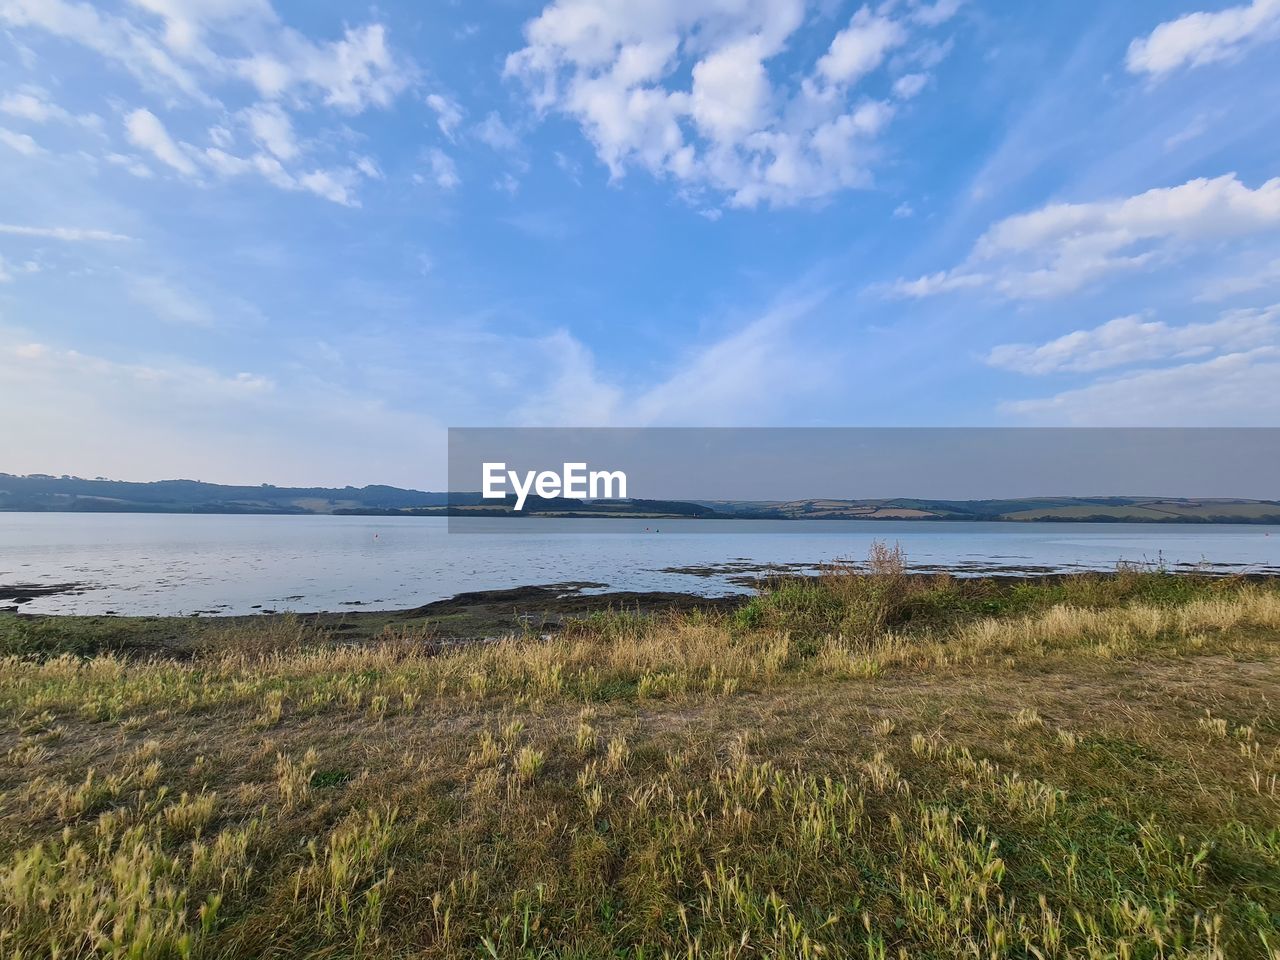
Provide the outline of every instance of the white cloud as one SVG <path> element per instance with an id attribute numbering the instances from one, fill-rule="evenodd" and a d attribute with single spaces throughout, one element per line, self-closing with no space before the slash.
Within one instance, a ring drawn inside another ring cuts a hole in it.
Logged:
<path id="1" fill-rule="evenodd" d="M 1214 321 L 1173 326 L 1134 315 L 1117 318 L 1093 329 L 1075 331 L 1040 345 L 1008 344 L 995 347 L 986 358 L 990 366 L 1036 375 L 1064 372 L 1091 372 L 1114 367 L 1159 360 L 1186 359 L 1218 353 L 1235 352 L 1280 342 L 1280 304 L 1269 308 L 1232 311 Z"/>
<path id="2" fill-rule="evenodd" d="M 222 149 L 231 149 L 234 145 L 235 141 L 235 137 L 231 130 L 219 123 L 210 127 L 208 131 L 208 135 L 211 142 L 215 147 Z"/>
<path id="3" fill-rule="evenodd" d="M 437 117 L 437 125 L 442 134 L 452 142 L 456 131 L 464 117 L 464 112 L 461 106 L 454 100 L 440 93 L 430 93 L 425 99 L 427 106 L 435 112 Z"/>
<path id="4" fill-rule="evenodd" d="M 1102 426 L 1273 426 L 1280 421 L 1280 347 L 1268 346 L 1162 369 L 1142 370 L 1059 393 L 1051 397 L 1006 402 L 999 408 L 1005 412 L 1043 424 Z"/>
<path id="5" fill-rule="evenodd" d="M 211 28 L 224 29 L 238 22 L 275 24 L 276 17 L 268 0 L 130 0 L 136 5 L 160 17 L 164 21 L 163 43 L 177 55 L 205 60 L 212 55 L 206 47 L 206 38 Z"/>
<path id="6" fill-rule="evenodd" d="M 1159 77 L 1183 67 L 1196 67 L 1235 58 L 1252 46 L 1280 38 L 1280 0 L 1252 0 L 1252 2 L 1215 12 L 1194 12 L 1160 24 L 1148 36 L 1135 39 L 1127 50 L 1126 64 L 1129 71 Z"/>
<path id="7" fill-rule="evenodd" d="M 34 261 L 27 261 L 17 264 L 11 262 L 0 255 L 0 283 L 9 283 L 13 281 L 15 274 L 27 274 L 39 272 L 41 268 L 39 264 Z"/>
<path id="8" fill-rule="evenodd" d="M 152 34 L 124 18 L 99 11 L 88 3 L 69 2 L 65 0 L 5 0 L 0 5 L 0 21 L 15 27 L 35 28 L 78 43 L 117 63 L 143 82 L 153 86 L 171 86 L 194 98 L 209 102 L 191 71 L 179 64 Z"/>
<path id="9" fill-rule="evenodd" d="M 0 127 L 0 142 L 17 152 L 26 156 L 34 156 L 43 152 L 43 148 L 29 135 Z"/>
<path id="10" fill-rule="evenodd" d="M 1224 300 L 1237 295 L 1280 286 L 1280 257 L 1267 263 L 1263 263 L 1246 273 L 1233 276 L 1222 277 L 1207 284 L 1204 289 L 1195 299 L 1200 302 L 1211 302 Z"/>
<path id="11" fill-rule="evenodd" d="M 0 223 L 0 234 L 69 241 L 128 241 L 133 238 L 115 232 L 97 229 L 69 227 L 41 227 L 26 225 Z"/>
<path id="12" fill-rule="evenodd" d="M 776 63 L 784 50 L 806 46 L 790 41 L 805 21 L 803 0 L 693 0 L 678 4 L 634 4 L 616 0 L 554 0 L 524 27 L 526 46 L 507 57 L 505 73 L 522 81 L 536 109 L 553 110 L 576 120 L 615 180 L 634 167 L 675 182 L 681 195 L 697 207 L 706 207 L 700 193 L 724 194 L 734 206 L 789 205 L 868 185 L 878 137 L 894 113 L 888 104 L 861 90 L 859 83 L 881 69 L 894 76 L 886 61 L 895 48 L 907 53 L 933 42 L 919 33 L 950 17 L 958 3 L 885 5 L 876 11 L 861 8 L 802 71 Z M 918 82 L 906 81 L 903 93 Z"/>
<path id="13" fill-rule="evenodd" d="M 911 20 L 930 26 L 935 26 L 945 22 L 956 15 L 966 0 L 937 0 L 933 4 L 916 2 L 910 14 Z"/>
<path id="14" fill-rule="evenodd" d="M 158 160 L 188 177 L 195 177 L 199 169 L 189 154 L 190 148 L 173 140 L 158 117 L 145 108 L 132 110 L 125 118 L 126 136 L 132 144 L 153 154 Z"/>
<path id="15" fill-rule="evenodd" d="M 147 109 L 137 109 L 126 115 L 126 134 L 133 144 L 152 153 L 159 160 L 191 180 L 199 182 L 205 172 L 223 178 L 234 178 L 255 173 L 274 186 L 282 190 L 308 192 L 338 204 L 354 207 L 361 205 L 355 189 L 362 176 L 374 178 L 381 175 L 372 159 L 365 157 L 357 158 L 354 166 L 338 166 L 327 168 L 287 169 L 280 159 L 297 159 L 300 151 L 287 118 L 268 105 L 254 108 L 246 112 L 246 118 L 256 140 L 267 149 L 247 156 L 234 154 L 216 146 L 207 147 L 202 151 L 187 142 L 174 140 L 159 119 Z M 130 158 L 122 157 L 121 161 L 127 163 Z"/>
<path id="16" fill-rule="evenodd" d="M 370 107 L 387 107 L 411 82 L 412 70 L 395 56 L 388 45 L 386 28 L 381 24 L 371 24 L 356 28 L 347 28 L 342 39 L 317 43 L 287 27 L 279 33 L 274 51 L 255 53 L 236 62 L 235 70 L 255 85 L 262 97 L 273 98 L 294 94 L 315 93 L 327 105 L 349 113 L 358 113 Z"/>
<path id="17" fill-rule="evenodd" d="M 212 327 L 215 323 L 215 316 L 209 308 L 186 291 L 159 277 L 134 277 L 127 283 L 127 293 L 137 303 L 146 308 L 158 318 L 168 323 L 198 327 Z"/>
<path id="18" fill-rule="evenodd" d="M 906 43 L 909 35 L 902 25 L 888 17 L 872 13 L 870 7 L 864 7 L 855 13 L 848 27 L 837 34 L 831 43 L 829 50 L 817 61 L 817 70 L 831 83 L 855 83 L 881 65 L 890 51 Z"/>
<path id="19" fill-rule="evenodd" d="M 499 153 L 516 151 L 519 147 L 520 141 L 518 135 L 497 113 L 491 111 L 475 128 L 475 137 Z"/>
<path id="20" fill-rule="evenodd" d="M 752 36 L 726 45 L 708 55 L 693 67 L 689 111 L 698 126 L 709 139 L 719 144 L 733 144 L 749 133 L 761 127 L 774 92 L 763 60 L 767 53 L 760 36 Z"/>
<path id="21" fill-rule="evenodd" d="M 139 363 L 122 363 L 72 350 L 61 349 L 40 343 L 27 342 L 13 344 L 0 353 L 0 367 L 13 372 L 12 360 L 33 362 L 28 374 L 50 373 L 67 377 L 66 383 L 78 382 L 83 378 L 126 383 L 148 390 L 160 387 L 172 396 L 180 396 L 190 399 L 210 399 L 215 397 L 227 400 L 263 394 L 276 388 L 274 382 L 266 377 L 249 373 L 226 375 L 204 368 L 186 364 L 177 364 L 165 367 Z"/>
<path id="22" fill-rule="evenodd" d="M 359 176 L 344 166 L 299 165 L 300 158 L 320 145 L 339 143 L 352 132 L 344 125 L 301 143 L 295 131 L 294 117 L 303 110 L 320 117 L 320 106 L 350 115 L 389 105 L 416 80 L 416 67 L 393 50 L 385 24 L 375 22 L 347 27 L 334 39 L 307 36 L 282 21 L 269 0 L 131 0 L 110 11 L 74 0 L 0 0 L 0 25 L 19 30 L 42 31 L 86 47 L 133 74 L 147 89 L 164 95 L 168 106 L 186 100 L 213 112 L 205 121 L 210 146 L 204 147 L 170 136 L 154 107 L 140 106 L 127 114 L 125 124 L 127 140 L 188 180 L 200 183 L 208 170 L 225 177 L 254 170 L 281 189 L 308 191 L 337 203 L 357 205 L 354 184 Z M 94 114 L 74 117 L 37 88 L 24 88 L 0 98 L 0 111 L 34 122 L 75 120 L 90 126 L 101 122 Z M 238 114 L 261 153 L 237 156 L 234 132 L 225 126 L 228 111 L 220 99 L 228 86 L 236 98 L 251 90 L 259 101 Z M 117 150 L 108 150 L 101 157 L 139 177 L 152 176 L 151 167 Z M 0 134 L 0 141 L 29 154 L 39 147 L 25 134 Z"/>
<path id="23" fill-rule="evenodd" d="M 0 112 L 18 118 L 34 123 L 42 124 L 52 122 L 77 123 L 86 127 L 95 128 L 101 126 L 101 118 L 94 114 L 76 116 L 51 100 L 46 92 L 35 86 L 26 86 L 0 97 Z"/>
<path id="24" fill-rule="evenodd" d="M 300 152 L 290 117 L 278 104 L 258 104 L 244 111 L 244 116 L 254 140 L 283 162 L 297 158 Z"/>
<path id="25" fill-rule="evenodd" d="M 1030 375 L 1096 373 L 1131 367 L 1122 373 L 1104 373 L 1091 382 L 1048 396 L 1001 403 L 1000 410 L 1040 423 L 1099 425 L 1274 425 L 1280 415 L 1280 339 L 1280 303 L 1276 306 L 1229 311 L 1212 321 L 1172 325 L 1138 316 L 1121 317 L 1093 329 L 1076 331 L 1040 345 L 1012 344 L 996 347 L 987 358 L 988 364 Z"/>
<path id="26" fill-rule="evenodd" d="M 894 95 L 899 99 L 906 100 L 911 99 L 919 95 L 928 84 L 928 74 L 914 73 L 904 75 L 896 80 L 893 86 Z"/>
<path id="27" fill-rule="evenodd" d="M 0 98 L 0 112 L 19 117 L 38 123 L 42 123 L 48 120 L 60 117 L 65 111 L 29 93 L 22 92 L 7 94 Z"/>
<path id="28" fill-rule="evenodd" d="M 391 51 L 384 24 L 374 23 L 345 29 L 341 39 L 317 41 L 282 23 L 268 0 L 133 0 L 133 7 L 160 20 L 158 31 L 151 21 L 99 11 L 93 5 L 62 0 L 5 0 L 0 5 L 0 20 L 13 26 L 40 29 L 81 44 L 120 64 L 148 85 L 159 88 L 170 86 L 201 102 L 216 105 L 204 86 L 238 76 L 254 84 L 263 97 L 316 96 L 325 104 L 350 113 L 389 105 L 411 82 L 414 70 Z"/>
<path id="29" fill-rule="evenodd" d="M 427 155 L 427 159 L 430 166 L 431 176 L 435 183 L 442 189 L 451 190 L 459 186 L 461 182 L 454 161 L 443 151 L 437 148 L 432 148 Z"/>
<path id="30" fill-rule="evenodd" d="M 981 258 L 1055 245 L 1084 236 L 1101 237 L 1108 247 L 1122 249 L 1136 240 L 1177 236 L 1192 238 L 1225 236 L 1251 232 L 1280 225 L 1280 178 L 1274 178 L 1251 190 L 1232 173 L 1212 179 L 1198 178 L 1172 188 L 1156 188 L 1128 199 L 1076 204 L 1054 204 L 1031 213 L 1011 217 L 992 228 L 978 243 L 977 251 Z"/>
<path id="31" fill-rule="evenodd" d="M 355 189 L 363 171 L 358 167 L 340 167 L 328 169 L 316 169 L 295 173 L 288 171 L 275 156 L 261 152 L 246 158 L 230 154 L 217 148 L 208 148 L 203 156 L 211 170 L 221 176 L 230 178 L 255 173 L 274 186 L 287 191 L 306 191 L 341 205 L 356 207 L 360 205 Z"/>
<path id="32" fill-rule="evenodd" d="M 121 167 L 132 175 L 141 179 L 150 179 L 154 177 L 154 171 L 136 156 L 111 152 L 104 154 L 103 159 L 115 166 Z"/>
<path id="33" fill-rule="evenodd" d="M 204 152 L 204 161 L 214 173 L 226 177 L 236 177 L 253 171 L 260 166 L 251 159 L 247 159 L 230 153 L 218 147 L 208 147 Z M 281 188 L 291 189 L 293 185 L 292 177 L 287 176 L 275 158 L 262 155 L 264 162 L 259 171 L 266 175 L 266 167 L 272 165 L 271 169 L 285 177 L 287 182 L 276 182 Z"/>
<path id="34" fill-rule="evenodd" d="M 505 172 L 495 180 L 493 185 L 495 189 L 505 193 L 510 196 L 514 196 L 518 193 L 520 186 L 520 181 L 516 176 L 509 172 Z"/>
<path id="35" fill-rule="evenodd" d="M 891 284 L 885 292 L 890 296 L 908 299 L 919 299 L 943 293 L 983 286 L 990 281 L 984 274 L 943 271 L 912 280 L 898 279 Z"/>
<path id="36" fill-rule="evenodd" d="M 315 170 L 297 177 L 299 187 L 331 201 L 346 206 L 359 206 L 359 202 L 355 196 L 354 189 L 356 178 L 351 170 Z"/>
<path id="37" fill-rule="evenodd" d="M 1117 271 L 1172 261 L 1201 245 L 1216 240 L 1253 235 L 1280 229 L 1280 177 L 1250 189 L 1232 173 L 1212 179 L 1199 178 L 1171 188 L 1157 188 L 1129 198 L 1081 203 L 1056 203 L 997 222 L 979 238 L 966 262 L 955 268 L 915 280 L 898 280 L 887 288 L 892 295 L 922 297 L 958 289 L 988 286 L 1007 297 L 1019 299 L 1056 296 L 1072 292 L 1101 277 Z"/>

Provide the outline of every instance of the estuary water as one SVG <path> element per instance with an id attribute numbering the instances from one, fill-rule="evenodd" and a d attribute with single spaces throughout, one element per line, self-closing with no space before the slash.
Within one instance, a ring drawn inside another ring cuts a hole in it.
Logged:
<path id="1" fill-rule="evenodd" d="M 451 533 L 444 518 L 30 513 L 0 513 L 0 586 L 70 584 L 74 587 L 20 604 L 28 612 L 95 614 L 241 614 L 266 610 L 319 611 L 408 608 L 469 591 L 538 584 L 573 583 L 586 590 L 669 590 L 712 596 L 751 590 L 762 578 L 786 570 L 807 570 L 832 561 L 864 559 L 874 540 L 900 544 L 912 568 L 972 574 L 1112 569 L 1119 561 L 1161 563 L 1177 568 L 1204 564 L 1222 571 L 1280 573 L 1280 526 L 1167 524 L 991 523 L 908 521 L 838 521 L 525 519 L 515 531 L 505 519 L 469 520 L 487 533 Z"/>

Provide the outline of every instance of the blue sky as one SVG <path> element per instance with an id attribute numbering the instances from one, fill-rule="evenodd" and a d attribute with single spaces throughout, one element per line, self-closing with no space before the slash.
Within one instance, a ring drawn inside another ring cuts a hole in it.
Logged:
<path id="1" fill-rule="evenodd" d="M 147 479 L 180 476 L 216 481 L 441 486 L 445 428 L 452 425 L 1276 425 L 1280 414 L 1280 1 L 1032 4 L 907 0 L 868 5 L 816 0 L 692 0 L 338 4 L 248 0 L 0 0 L 0 401 L 7 413 L 1 470 Z"/>

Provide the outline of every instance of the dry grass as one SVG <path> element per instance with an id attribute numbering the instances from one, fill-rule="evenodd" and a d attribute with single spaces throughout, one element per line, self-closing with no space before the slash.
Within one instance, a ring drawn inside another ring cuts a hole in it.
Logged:
<path id="1" fill-rule="evenodd" d="M 1265 585 L 1171 581 L 1143 573 L 1030 591 L 905 578 L 891 550 L 879 552 L 869 571 L 833 571 L 817 583 L 781 584 L 736 619 L 595 617 L 545 642 L 526 637 L 433 655 L 395 636 L 368 647 L 335 647 L 285 624 L 252 648 L 219 640 L 192 661 L 56 657 L 4 660 L 0 680 L 0 957 L 1038 957 L 1280 957 L 1280 594 Z"/>

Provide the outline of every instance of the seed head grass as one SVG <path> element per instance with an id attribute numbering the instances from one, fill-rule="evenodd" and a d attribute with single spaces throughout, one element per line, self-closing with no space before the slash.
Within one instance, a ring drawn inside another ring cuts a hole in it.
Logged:
<path id="1" fill-rule="evenodd" d="M 84 649 L 80 633 L 62 647 L 53 626 L 0 662 L 0 958 L 604 957 L 1280 958 L 1280 592 L 1274 585 L 1144 570 L 1020 583 L 909 576 L 899 551 L 879 546 L 866 563 L 837 565 L 816 578 L 773 582 L 733 614 L 596 614 L 554 632 L 442 649 L 409 634 L 351 646 L 287 619 L 232 636 L 204 632 L 182 657 Z"/>

